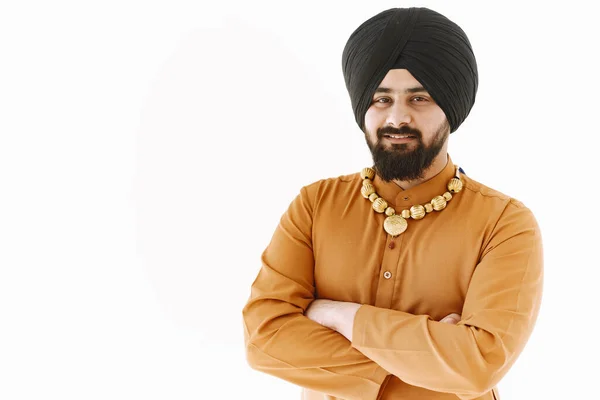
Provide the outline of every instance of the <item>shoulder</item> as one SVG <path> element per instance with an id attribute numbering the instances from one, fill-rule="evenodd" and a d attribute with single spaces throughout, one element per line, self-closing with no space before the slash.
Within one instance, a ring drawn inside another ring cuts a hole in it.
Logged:
<path id="1" fill-rule="evenodd" d="M 360 176 L 360 172 L 351 173 L 332 177 L 323 178 L 312 182 L 302 187 L 302 191 L 310 195 L 317 197 L 331 193 L 336 193 L 354 189 L 358 185 L 363 181 Z"/>
<path id="2" fill-rule="evenodd" d="M 362 182 L 360 172 L 356 172 L 337 176 L 322 178 L 311 182 L 301 187 L 297 200 L 301 201 L 310 209 L 315 212 L 325 204 L 334 205 L 339 205 L 345 201 L 352 199 L 359 193 Z"/>
<path id="3" fill-rule="evenodd" d="M 472 178 L 467 175 L 463 175 L 464 189 L 463 189 L 480 202 L 493 203 L 499 207 L 504 208 L 529 209 L 521 201 L 509 195 L 492 188 Z"/>
<path id="4" fill-rule="evenodd" d="M 539 238 L 540 233 L 538 223 L 531 209 L 521 201 L 511 196 L 490 187 L 465 175 L 463 190 L 467 196 L 472 197 L 470 203 L 479 211 L 488 215 L 492 236 L 513 236 L 528 232 Z"/>
<path id="5" fill-rule="evenodd" d="M 466 202 L 469 208 L 466 212 L 479 216 L 485 221 L 484 238 L 482 242 L 480 258 L 483 259 L 490 254 L 506 259 L 518 260 L 519 255 L 525 254 L 530 260 L 538 260 L 537 264 L 538 268 L 542 268 L 542 236 L 540 227 L 532 211 L 524 203 L 517 199 L 481 183 L 465 175 L 463 194 L 470 199 Z"/>
<path id="6" fill-rule="evenodd" d="M 315 186 L 334 186 L 340 184 L 344 184 L 361 181 L 360 172 L 348 173 L 350 174 L 341 175 L 333 177 L 326 177 L 310 183 L 304 187 Z"/>

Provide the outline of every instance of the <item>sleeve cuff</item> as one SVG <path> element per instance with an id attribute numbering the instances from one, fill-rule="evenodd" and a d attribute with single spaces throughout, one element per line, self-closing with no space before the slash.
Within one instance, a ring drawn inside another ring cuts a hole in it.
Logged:
<path id="1" fill-rule="evenodd" d="M 369 305 L 362 305 L 358 310 L 355 315 L 352 334 L 352 346 L 360 350 L 361 347 L 370 347 L 380 349 L 385 349 L 389 347 L 391 342 L 390 333 L 386 328 L 390 325 L 390 318 L 393 314 L 394 321 L 398 326 L 398 322 L 407 323 L 414 320 L 415 316 L 411 314 L 399 311 L 380 308 Z M 393 339 L 398 339 L 398 335 L 403 333 L 395 331 Z"/>
<path id="2" fill-rule="evenodd" d="M 368 323 L 369 315 L 369 307 L 374 308 L 367 305 L 362 305 L 358 310 L 355 316 L 353 327 L 353 338 L 352 345 L 354 346 L 357 337 L 360 336 L 359 342 L 364 341 L 365 329 Z M 375 362 L 376 368 L 371 379 L 373 381 L 378 385 L 378 392 L 373 396 L 368 396 L 374 400 L 379 400 L 384 392 L 385 391 L 385 387 L 389 381 L 391 374 L 386 370 L 377 364 Z"/>
<path id="3" fill-rule="evenodd" d="M 353 328 L 352 335 L 352 346 L 356 347 L 364 343 L 365 335 L 365 330 L 366 326 L 369 316 L 369 305 L 362 305 L 357 311 L 354 318 Z"/>

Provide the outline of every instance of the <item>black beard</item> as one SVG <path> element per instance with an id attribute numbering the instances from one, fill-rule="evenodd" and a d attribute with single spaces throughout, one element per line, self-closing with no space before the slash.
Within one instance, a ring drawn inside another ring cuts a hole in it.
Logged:
<path id="1" fill-rule="evenodd" d="M 431 165 L 440 152 L 443 147 L 445 142 L 449 135 L 449 126 L 447 120 L 437 129 L 432 142 L 429 146 L 425 146 L 422 140 L 422 135 L 419 130 L 404 126 L 398 129 L 388 126 L 377 130 L 377 141 L 374 145 L 370 142 L 368 134 L 365 134 L 366 141 L 371 151 L 374 163 L 374 167 L 381 179 L 388 182 L 394 180 L 407 181 L 411 181 L 423 178 L 426 171 Z M 383 134 L 410 134 L 415 136 L 417 142 L 416 146 L 413 150 L 409 150 L 409 144 L 392 144 L 387 148 L 382 144 Z"/>

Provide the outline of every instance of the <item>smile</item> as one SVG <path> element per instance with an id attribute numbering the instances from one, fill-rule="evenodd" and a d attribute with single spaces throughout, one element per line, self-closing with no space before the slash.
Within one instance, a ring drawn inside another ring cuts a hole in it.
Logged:
<path id="1" fill-rule="evenodd" d="M 386 134 L 383 136 L 391 138 L 398 139 L 414 138 L 414 136 L 412 135 L 396 135 Z"/>

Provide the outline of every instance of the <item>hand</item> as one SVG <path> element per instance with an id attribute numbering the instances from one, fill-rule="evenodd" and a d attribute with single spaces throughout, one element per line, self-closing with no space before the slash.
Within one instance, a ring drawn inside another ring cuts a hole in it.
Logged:
<path id="1" fill-rule="evenodd" d="M 330 300 L 322 299 L 313 300 L 305 312 L 305 316 L 311 320 L 320 324 L 330 329 L 334 329 L 335 309 L 338 302 Z"/>
<path id="2" fill-rule="evenodd" d="M 356 303 L 335 301 L 323 299 L 317 299 L 312 302 L 305 312 L 305 316 L 313 321 L 318 323 L 328 328 L 336 331 L 344 336 L 350 341 L 352 341 L 352 333 L 355 315 L 361 305 Z"/>
<path id="3" fill-rule="evenodd" d="M 440 320 L 439 322 L 446 323 L 455 324 L 459 322 L 461 318 L 461 315 L 454 313 L 452 313 L 448 315 Z"/>

